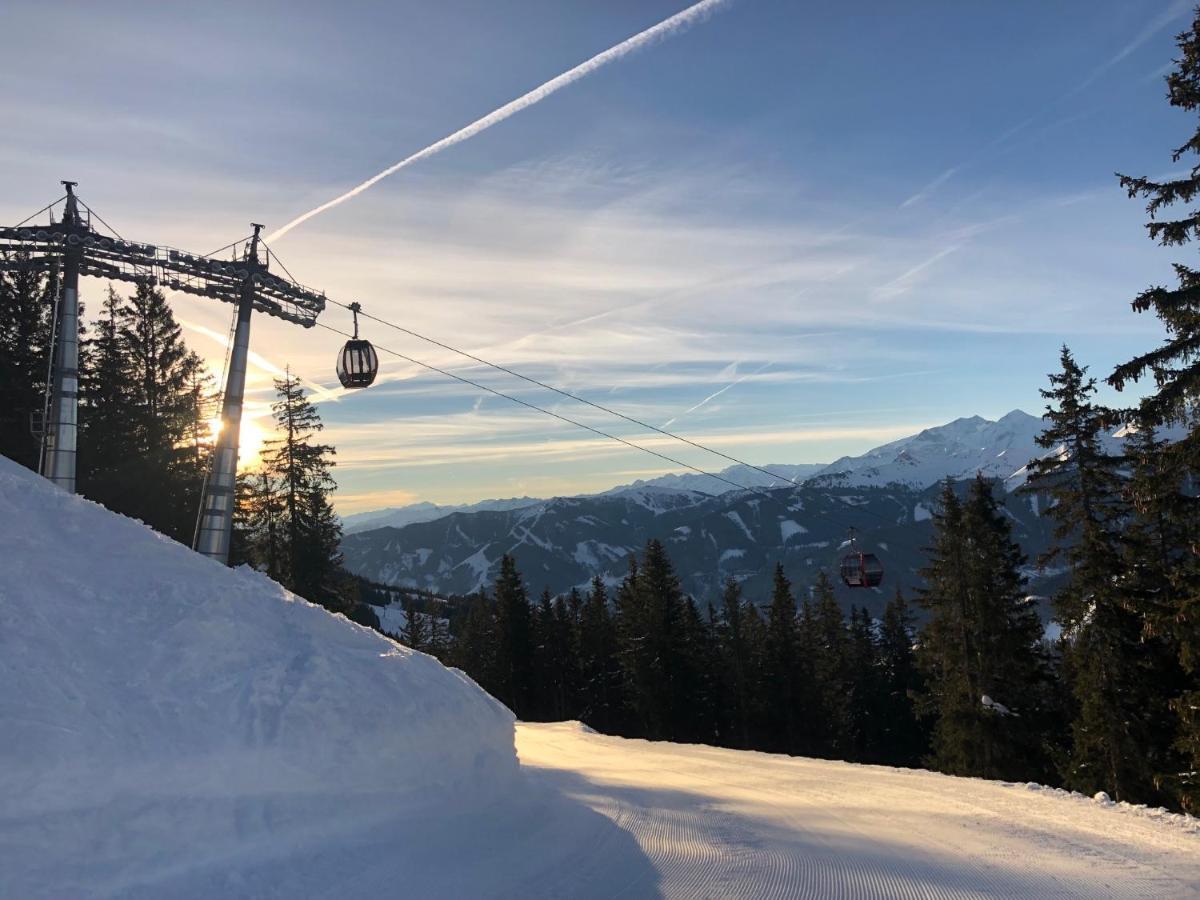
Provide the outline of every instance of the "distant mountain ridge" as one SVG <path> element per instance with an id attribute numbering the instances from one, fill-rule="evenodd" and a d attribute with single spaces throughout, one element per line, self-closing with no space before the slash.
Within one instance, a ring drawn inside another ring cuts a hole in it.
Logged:
<path id="1" fill-rule="evenodd" d="M 928 487 L 950 477 L 957 480 L 982 472 L 987 477 L 1006 478 L 1046 451 L 1035 445 L 1043 420 L 1016 409 L 994 422 L 978 416 L 962 418 L 877 447 L 860 456 L 842 458 L 833 463 L 767 464 L 760 468 L 775 474 L 775 478 L 748 465 L 738 464 L 719 470 L 720 479 L 696 473 L 673 473 L 613 487 L 594 496 L 612 496 L 632 492 L 645 496 L 651 490 L 668 490 L 716 497 L 737 490 L 728 481 L 747 489 L 773 489 L 812 482 L 848 486 L 880 486 L 894 483 L 916 488 Z M 543 498 L 490 499 L 471 504 L 441 505 L 427 502 L 348 515 L 343 518 L 344 534 L 431 521 L 456 513 L 521 509 L 549 502 Z"/>
<path id="2" fill-rule="evenodd" d="M 833 575 L 849 528 L 856 528 L 863 545 L 881 558 L 888 573 L 881 589 L 854 591 L 837 586 L 840 602 L 866 607 L 876 615 L 897 586 L 909 591 L 918 585 L 940 485 L 919 490 L 901 485 L 858 487 L 803 485 L 766 492 L 732 491 L 718 496 L 650 488 L 584 497 L 566 497 L 515 510 L 461 513 L 398 528 L 381 528 L 346 536 L 342 546 L 346 568 L 375 582 L 448 594 L 466 594 L 492 585 L 503 554 L 514 555 L 531 591 L 559 593 L 585 585 L 596 574 L 612 586 L 627 572 L 630 558 L 652 537 L 664 542 L 685 590 L 703 602 L 718 600 L 721 585 L 730 577 L 740 581 L 748 598 L 761 603 L 769 598 L 772 568 L 779 561 L 802 596 L 821 570 Z M 1032 498 L 1023 494 L 1003 495 L 1019 540 L 1032 556 L 1046 548 L 1049 524 L 1038 516 Z"/>
<path id="3" fill-rule="evenodd" d="M 399 527 L 410 524 L 435 520 L 454 513 L 517 509 L 543 502 L 537 498 L 521 497 L 523 498 L 489 499 L 472 504 L 450 505 L 441 505 L 429 502 L 421 502 L 401 507 L 394 507 L 348 515 L 342 518 L 343 534 L 350 534 L 382 527 Z"/>
<path id="4" fill-rule="evenodd" d="M 746 488 L 776 488 L 800 483 L 826 469 L 827 465 L 822 463 L 802 464 L 768 464 L 761 467 L 777 477 L 772 477 L 750 466 L 738 464 L 725 468 L 716 474 Z M 653 487 L 700 492 L 711 495 L 719 495 L 737 489 L 711 476 L 694 473 L 673 473 L 612 488 L 605 493 L 616 493 L 635 488 Z"/>
<path id="5" fill-rule="evenodd" d="M 722 470 L 731 479 L 754 472 L 753 490 L 737 490 L 700 475 L 671 475 L 621 486 L 596 495 L 505 502 L 508 508 L 462 510 L 401 525 L 347 533 L 342 547 L 348 569 L 380 583 L 450 594 L 468 593 L 491 584 L 504 553 L 514 554 L 532 589 L 560 592 L 585 584 L 595 574 L 614 584 L 626 572 L 629 557 L 653 537 L 666 543 L 685 589 L 704 600 L 715 597 L 725 579 L 735 577 L 757 600 L 768 596 L 770 572 L 777 560 L 802 592 L 820 571 L 833 572 L 848 528 L 853 526 L 888 569 L 885 591 L 840 591 L 842 603 L 864 605 L 877 612 L 892 590 L 917 586 L 941 480 L 965 480 L 979 473 L 1004 481 L 1045 451 L 1035 444 L 1043 422 L 1017 409 L 994 422 L 977 416 L 959 419 L 828 465 L 763 466 L 779 476 L 778 482 L 745 466 Z M 1019 541 L 1033 555 L 1046 548 L 1049 533 L 1031 496 L 1004 491 Z"/>

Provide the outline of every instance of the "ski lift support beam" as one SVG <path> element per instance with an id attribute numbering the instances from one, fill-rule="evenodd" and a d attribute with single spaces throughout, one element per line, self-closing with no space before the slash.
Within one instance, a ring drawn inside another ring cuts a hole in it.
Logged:
<path id="1" fill-rule="evenodd" d="M 212 470 L 207 478 L 195 548 L 206 555 L 227 563 L 232 523 L 238 441 L 248 355 L 250 316 L 254 310 L 306 328 L 314 326 L 326 303 L 325 295 L 271 271 L 272 254 L 260 238 L 261 225 L 253 225 L 253 235 L 232 245 L 231 259 L 195 254 L 163 246 L 139 243 L 96 231 L 92 226 L 93 212 L 75 195 L 76 182 L 63 181 L 67 194 L 42 211 L 49 213 L 49 223 L 0 227 L 0 272 L 61 273 L 61 291 L 58 298 L 50 415 L 47 423 L 41 474 L 70 493 L 75 491 L 78 418 L 78 280 L 81 275 L 162 287 L 237 305 L 238 319 L 223 396 L 221 426 L 214 451 Z M 61 218 L 55 222 L 54 207 L 64 202 Z"/>

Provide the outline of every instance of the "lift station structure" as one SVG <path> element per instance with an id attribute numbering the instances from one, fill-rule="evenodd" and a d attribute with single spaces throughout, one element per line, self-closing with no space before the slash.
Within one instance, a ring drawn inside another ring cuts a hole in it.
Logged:
<path id="1" fill-rule="evenodd" d="M 262 225 L 252 224 L 253 234 L 209 255 L 193 254 L 162 246 L 134 242 L 94 230 L 93 219 L 108 228 L 75 193 L 76 182 L 63 181 L 67 194 L 15 227 L 0 227 L 0 272 L 37 271 L 57 279 L 52 368 L 40 466 L 42 475 L 69 492 L 75 492 L 78 404 L 79 279 L 81 275 L 148 284 L 231 303 L 238 309 L 223 395 L 221 422 L 203 495 L 194 549 L 225 564 L 228 560 L 236 484 L 236 472 L 252 312 L 258 311 L 309 329 L 327 304 L 325 295 L 296 283 L 280 264 L 281 275 L 270 268 L 273 255 L 260 236 Z M 48 213 L 49 224 L 27 224 L 43 213 Z M 62 204 L 62 214 L 55 220 L 55 208 Z M 216 257 L 230 250 L 229 259 Z"/>

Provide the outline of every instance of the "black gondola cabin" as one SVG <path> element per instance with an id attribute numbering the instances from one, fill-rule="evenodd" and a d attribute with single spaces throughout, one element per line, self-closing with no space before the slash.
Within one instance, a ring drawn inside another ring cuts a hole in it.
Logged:
<path id="1" fill-rule="evenodd" d="M 378 355 L 368 340 L 358 338 L 358 328 L 357 315 L 361 308 L 358 303 L 353 303 L 348 307 L 354 315 L 354 337 L 346 342 L 338 357 L 336 369 L 339 380 L 344 388 L 364 388 L 372 384 L 378 372 Z"/>

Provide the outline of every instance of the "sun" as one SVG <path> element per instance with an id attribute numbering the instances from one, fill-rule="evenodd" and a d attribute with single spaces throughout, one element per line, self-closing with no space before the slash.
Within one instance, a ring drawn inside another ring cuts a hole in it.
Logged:
<path id="1" fill-rule="evenodd" d="M 238 459 L 239 467 L 243 468 L 252 466 L 260 462 L 264 443 L 267 438 L 267 433 L 255 419 L 250 417 L 243 417 L 241 424 L 239 438 Z M 222 421 L 218 416 L 208 421 L 211 438 L 214 443 L 222 427 Z"/>

